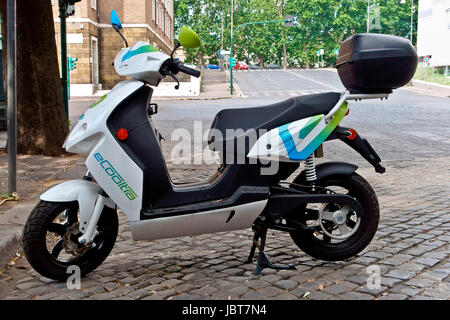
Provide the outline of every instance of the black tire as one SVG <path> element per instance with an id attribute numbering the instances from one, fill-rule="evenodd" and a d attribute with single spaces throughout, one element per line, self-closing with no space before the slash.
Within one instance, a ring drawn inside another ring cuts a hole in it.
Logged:
<path id="1" fill-rule="evenodd" d="M 379 221 L 379 204 L 375 192 L 366 180 L 356 173 L 347 176 L 341 175 L 328 177 L 316 184 L 324 187 L 335 186 L 347 189 L 350 195 L 359 202 L 363 209 L 360 219 L 360 224 L 356 232 L 346 239 L 338 242 L 325 241 L 325 237 L 319 238 L 310 230 L 301 230 L 289 233 L 296 245 L 303 251 L 316 259 L 328 261 L 341 261 L 353 257 L 363 250 L 372 240 L 377 230 Z M 305 207 L 302 207 L 289 214 L 289 218 L 297 220 L 302 223 L 301 214 L 304 212 Z M 294 183 L 305 184 L 299 177 Z"/>
<path id="2" fill-rule="evenodd" d="M 32 211 L 25 225 L 23 235 L 23 246 L 25 255 L 31 266 L 41 275 L 48 278 L 60 281 L 65 281 L 71 275 L 67 273 L 68 266 L 77 265 L 80 269 L 82 277 L 97 268 L 108 256 L 114 246 L 118 231 L 118 219 L 116 210 L 105 206 L 97 225 L 99 235 L 95 237 L 94 242 L 96 246 L 66 261 L 62 261 L 58 260 L 59 254 L 63 251 L 62 244 L 58 246 L 59 252 L 49 252 L 47 247 L 48 233 L 55 233 L 51 230 L 64 230 L 78 221 L 78 202 L 54 202 L 40 201 Z M 53 221 L 63 212 L 68 212 L 68 216 L 66 224 L 57 224 Z"/>

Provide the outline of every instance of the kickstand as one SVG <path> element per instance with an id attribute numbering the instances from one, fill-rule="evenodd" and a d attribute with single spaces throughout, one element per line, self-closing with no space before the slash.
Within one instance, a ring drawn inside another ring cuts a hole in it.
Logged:
<path id="1" fill-rule="evenodd" d="M 271 263 L 268 257 L 265 253 L 264 250 L 267 233 L 267 227 L 262 230 L 256 230 L 253 239 L 253 244 L 248 258 L 247 263 L 251 263 L 253 259 L 254 254 L 257 246 L 259 249 L 259 252 L 255 271 L 253 273 L 257 275 L 261 274 L 262 270 L 266 268 L 279 269 L 284 269 L 288 270 L 295 269 L 295 266 L 288 265 L 286 266 L 275 265 Z M 258 245 L 258 241 L 261 237 L 261 242 L 259 246 Z"/>

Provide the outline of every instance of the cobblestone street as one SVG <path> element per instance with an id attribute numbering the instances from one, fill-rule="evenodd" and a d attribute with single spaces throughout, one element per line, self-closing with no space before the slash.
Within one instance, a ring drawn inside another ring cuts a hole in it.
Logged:
<path id="1" fill-rule="evenodd" d="M 272 262 L 295 265 L 296 270 L 280 271 L 265 269 L 260 276 L 252 275 L 256 263 L 245 264 L 251 245 L 252 232 L 248 230 L 145 242 L 132 242 L 123 213 L 121 217 L 120 233 L 116 245 L 108 259 L 96 270 L 81 280 L 81 290 L 68 290 L 65 283 L 59 283 L 40 277 L 29 265 L 24 258 L 20 257 L 0 275 L 2 285 L 6 284 L 11 289 L 1 298 L 6 299 L 450 299 L 450 234 L 450 206 L 449 202 L 450 178 L 450 158 L 436 158 L 401 161 L 385 161 L 387 172 L 383 175 L 374 174 L 373 168 L 362 168 L 358 170 L 373 186 L 378 195 L 381 208 L 381 219 L 378 231 L 372 243 L 356 257 L 347 261 L 332 263 L 314 260 L 299 250 L 286 233 L 269 232 L 267 252 Z M 368 266 L 378 266 L 381 272 L 381 286 L 375 289 L 367 287 Z M 171 174 L 178 177 L 186 173 L 201 181 L 206 170 L 184 170 L 173 168 Z"/>

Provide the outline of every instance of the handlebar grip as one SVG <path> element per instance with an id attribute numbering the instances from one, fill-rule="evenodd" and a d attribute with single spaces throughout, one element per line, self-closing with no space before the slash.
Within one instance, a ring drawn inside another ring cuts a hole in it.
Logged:
<path id="1" fill-rule="evenodd" d="M 178 65 L 178 67 L 179 71 L 195 77 L 199 78 L 201 74 L 201 72 L 197 70 L 187 67 L 183 65 Z"/>

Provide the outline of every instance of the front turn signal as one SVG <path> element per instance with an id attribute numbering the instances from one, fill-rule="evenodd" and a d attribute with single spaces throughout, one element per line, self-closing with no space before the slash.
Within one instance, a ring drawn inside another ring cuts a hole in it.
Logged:
<path id="1" fill-rule="evenodd" d="M 129 135 L 127 130 L 123 128 L 122 128 L 118 130 L 116 134 L 117 138 L 121 141 L 125 141 L 128 137 L 128 135 Z"/>

